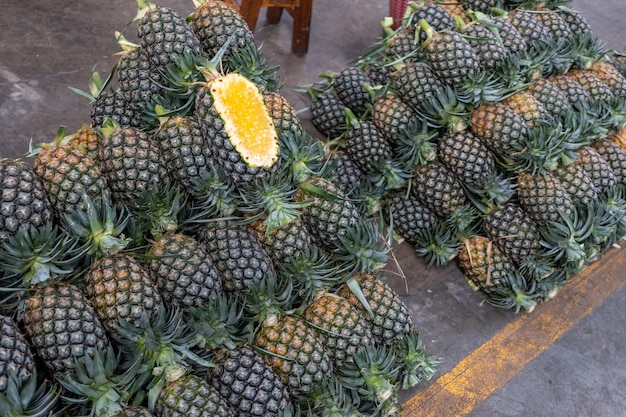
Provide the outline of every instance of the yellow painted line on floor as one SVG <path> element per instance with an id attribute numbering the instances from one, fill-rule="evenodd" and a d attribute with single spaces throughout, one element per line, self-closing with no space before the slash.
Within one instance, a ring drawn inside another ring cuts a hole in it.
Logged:
<path id="1" fill-rule="evenodd" d="M 624 271 L 619 270 L 622 265 L 616 260 L 621 254 L 619 250 L 611 249 L 600 260 L 590 265 L 562 288 L 555 298 L 539 305 L 532 313 L 520 315 L 518 319 L 506 326 L 493 337 L 463 359 L 452 369 L 414 396 L 403 405 L 402 417 L 460 417 L 468 415 L 479 404 L 504 385 L 530 362 L 550 346 L 560 337 L 624 284 Z"/>

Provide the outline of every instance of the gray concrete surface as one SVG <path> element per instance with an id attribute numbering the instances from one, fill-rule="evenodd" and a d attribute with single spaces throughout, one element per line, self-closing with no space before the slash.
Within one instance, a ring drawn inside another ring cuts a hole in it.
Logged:
<path id="1" fill-rule="evenodd" d="M 89 106 L 86 100 L 70 91 L 69 86 L 85 89 L 89 75 L 94 68 L 104 75 L 117 59 L 113 54 L 119 50 L 112 34 L 124 26 L 137 10 L 133 0 L 96 0 L 42 2 L 31 0 L 0 0 L 0 157 L 15 157 L 25 154 L 29 141 L 40 142 L 52 140 L 59 126 L 65 124 L 70 132 L 89 122 Z M 625 312 L 626 288 L 622 288 L 567 333 L 505 386 L 477 407 L 471 417 L 500 416 L 547 417 L 568 416 L 611 417 L 626 416 L 626 344 Z M 456 363 L 518 317 L 507 311 L 499 310 L 483 303 L 480 294 L 471 292 L 456 264 L 436 269 L 426 268 L 407 245 L 399 245 L 394 252 L 407 274 L 407 283 L 391 275 L 392 284 L 404 294 L 430 353 L 444 357 L 437 375 L 450 370 Z M 276 26 L 265 26 L 262 13 L 255 35 L 267 56 L 281 68 L 281 78 L 285 83 L 282 92 L 307 121 L 306 100 L 292 89 L 296 86 L 314 82 L 322 71 L 340 69 L 366 51 L 381 33 L 380 22 L 388 12 L 388 2 L 381 0 L 314 0 L 309 54 L 298 58 L 290 53 L 291 22 L 288 15 Z M 575 0 L 572 5 L 584 13 L 597 36 L 611 48 L 626 48 L 626 3 L 622 0 Z M 171 6 L 185 15 L 194 9 L 191 0 L 163 0 L 157 3 Z M 407 401 L 422 385 L 402 394 Z M 618 255 L 611 262 L 623 262 Z"/>

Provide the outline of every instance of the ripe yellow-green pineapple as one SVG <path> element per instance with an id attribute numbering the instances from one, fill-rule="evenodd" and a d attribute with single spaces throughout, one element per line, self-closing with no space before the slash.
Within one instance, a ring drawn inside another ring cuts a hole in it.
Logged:
<path id="1" fill-rule="evenodd" d="M 537 303 L 532 290 L 518 272 L 513 264 L 500 249 L 496 243 L 485 236 L 473 235 L 465 240 L 459 252 L 459 265 L 471 287 L 484 293 L 491 304 L 506 309 L 514 309 L 516 313 L 520 311 L 531 312 Z"/>
<path id="2" fill-rule="evenodd" d="M 271 171 L 279 156 L 278 133 L 262 94 L 256 85 L 241 75 L 234 73 L 229 73 L 223 76 L 218 74 L 199 89 L 196 98 L 196 112 L 204 138 L 209 144 L 214 160 L 224 173 L 236 183 L 249 182 L 266 175 Z"/>
<path id="3" fill-rule="evenodd" d="M 192 415 L 202 415 L 220 417 L 234 417 L 239 414 L 232 408 L 225 401 L 206 379 L 200 376 L 192 374 L 189 374 L 169 382 L 161 389 L 156 400 L 154 410 L 156 417 L 186 417 Z"/>
<path id="4" fill-rule="evenodd" d="M 367 308 L 347 283 L 343 284 L 336 290 L 335 294 L 346 299 L 363 314 L 372 327 L 372 333 L 375 344 L 389 345 L 411 332 L 414 326 L 412 317 L 407 306 L 402 300 L 399 294 L 394 291 L 382 278 L 381 274 L 365 272 L 352 277 L 357 283 L 368 306 Z"/>
<path id="5" fill-rule="evenodd" d="M 512 109 L 516 113 L 521 116 L 526 123 L 528 127 L 532 129 L 534 126 L 542 121 L 548 121 L 552 116 L 538 99 L 528 91 L 522 90 L 512 95 L 501 101 L 501 103 Z"/>
<path id="6" fill-rule="evenodd" d="M 94 355 L 97 350 L 105 350 L 109 344 L 109 340 L 103 324 L 98 316 L 94 307 L 88 299 L 76 285 L 60 282 L 54 282 L 37 289 L 33 293 L 25 302 L 22 316 L 28 336 L 39 357 L 43 359 L 45 365 L 51 372 L 62 374 L 76 369 L 76 360 L 88 356 Z"/>
<path id="7" fill-rule="evenodd" d="M 151 317 L 155 315 L 162 301 L 161 296 L 147 269 L 143 266 L 132 256 L 122 253 L 118 253 L 95 260 L 83 276 L 85 294 L 94 306 L 99 317 L 111 336 L 119 339 L 118 324 L 122 319 L 132 324 L 138 324 L 143 314 Z"/>
<path id="8" fill-rule="evenodd" d="M 32 153 L 36 154 L 33 164 L 33 170 L 40 179 L 54 208 L 59 217 L 78 209 L 85 210 L 84 194 L 94 199 L 100 199 L 108 195 L 108 186 L 98 161 L 93 159 L 83 148 L 66 144 L 65 129 L 60 128 L 54 141 L 48 144 L 43 144 Z"/>

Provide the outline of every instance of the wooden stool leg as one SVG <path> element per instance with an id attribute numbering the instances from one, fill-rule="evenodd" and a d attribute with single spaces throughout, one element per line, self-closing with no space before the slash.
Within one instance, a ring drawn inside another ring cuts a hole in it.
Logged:
<path id="1" fill-rule="evenodd" d="M 267 23 L 270 24 L 278 24 L 281 18 L 283 12 L 283 8 L 281 7 L 269 7 L 268 6 L 266 15 L 267 17 Z"/>
<path id="2" fill-rule="evenodd" d="M 254 31 L 259 14 L 260 9 L 262 5 L 262 0 L 242 0 L 239 12 L 243 18 L 246 22 L 250 30 Z"/>
<path id="3" fill-rule="evenodd" d="M 312 4 L 313 0 L 301 0 L 299 7 L 290 9 L 290 12 L 293 18 L 292 50 L 296 55 L 305 55 L 308 50 L 311 17 L 312 13 Z"/>

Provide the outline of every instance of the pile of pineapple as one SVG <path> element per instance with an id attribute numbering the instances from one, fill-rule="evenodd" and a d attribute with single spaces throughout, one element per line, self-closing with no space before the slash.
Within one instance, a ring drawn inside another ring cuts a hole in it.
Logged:
<path id="1" fill-rule="evenodd" d="M 349 197 L 362 203 L 365 214 L 384 218 L 399 239 L 408 242 L 428 265 L 442 265 L 456 259 L 473 289 L 481 290 L 492 305 L 517 311 L 531 311 L 537 303 L 549 299 L 576 274 L 622 240 L 626 232 L 626 127 L 626 75 L 623 52 L 609 50 L 594 36 L 584 15 L 568 6 L 569 1 L 463 0 L 409 2 L 403 19 L 397 26 L 390 17 L 382 21 L 384 35 L 367 53 L 337 72 L 321 72 L 319 80 L 300 89 L 308 94 L 313 125 L 328 138 L 329 151 L 336 162 L 335 180 Z"/>
<path id="2" fill-rule="evenodd" d="M 122 51 L 108 78 L 94 72 L 87 95 L 93 100 L 91 117 L 77 133 L 60 128 L 53 141 L 30 147 L 26 159 L 0 159 L 2 194 L 0 220 L 0 406 L 3 415 L 178 416 L 389 416 L 399 412 L 398 392 L 433 377 L 438 358 L 428 355 L 406 305 L 384 280 L 383 270 L 391 245 L 385 221 L 367 211 L 366 202 L 353 200 L 335 180 L 338 160 L 328 155 L 325 143 L 305 131 L 295 110 L 280 93 L 277 71 L 263 56 L 243 18 L 226 2 L 207 0 L 199 3 L 187 19 L 171 9 L 139 1 L 140 10 L 131 28 L 137 28 L 138 44 L 117 33 Z"/>

